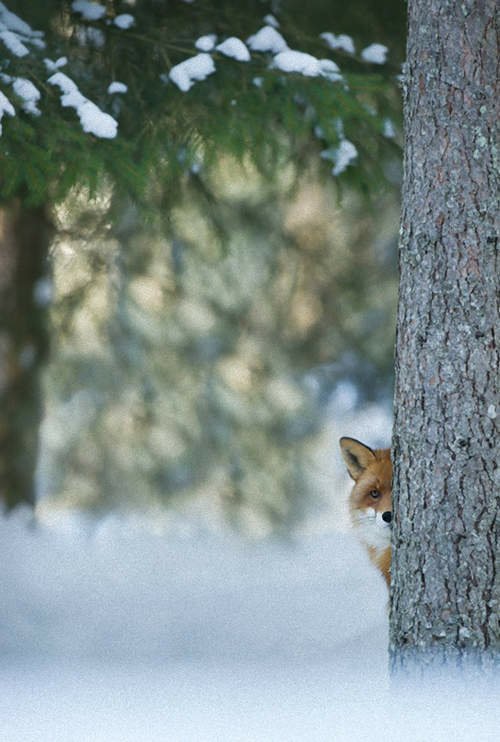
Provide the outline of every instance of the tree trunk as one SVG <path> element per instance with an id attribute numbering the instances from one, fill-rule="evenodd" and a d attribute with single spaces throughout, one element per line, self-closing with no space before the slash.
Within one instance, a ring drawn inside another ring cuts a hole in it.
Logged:
<path id="1" fill-rule="evenodd" d="M 35 473 L 38 451 L 38 438 L 42 412 L 40 372 L 48 351 L 47 307 L 50 302 L 50 285 L 48 277 L 48 252 L 52 231 L 44 207 L 24 208 L 18 203 L 0 210 L 0 500 L 8 510 L 21 503 L 35 504 Z"/>
<path id="2" fill-rule="evenodd" d="M 477 660 L 481 666 L 493 666 L 499 650 L 498 557 L 497 502 L 495 490 L 495 425 L 497 397 L 498 352 L 494 336 L 498 315 L 496 290 L 498 273 L 494 218 L 497 209 L 493 155 L 494 145 L 497 32 L 495 25 L 495 1 L 410 0 L 405 100 L 406 149 L 400 246 L 400 288 L 396 353 L 395 423 L 393 443 L 395 520 L 393 538 L 390 650 L 393 671 L 444 665 L 461 666 Z"/>

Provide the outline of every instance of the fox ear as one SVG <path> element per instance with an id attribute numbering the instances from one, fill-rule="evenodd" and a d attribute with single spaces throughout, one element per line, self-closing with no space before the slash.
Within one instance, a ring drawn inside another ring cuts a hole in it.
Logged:
<path id="1" fill-rule="evenodd" d="M 374 462 L 376 458 L 374 451 L 369 447 L 355 439 L 347 437 L 343 437 L 339 440 L 342 455 L 346 464 L 349 474 L 355 482 L 370 463 Z"/>

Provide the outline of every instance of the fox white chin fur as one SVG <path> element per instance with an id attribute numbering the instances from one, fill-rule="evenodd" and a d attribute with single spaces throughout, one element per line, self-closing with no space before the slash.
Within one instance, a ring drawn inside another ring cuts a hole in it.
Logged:
<path id="1" fill-rule="evenodd" d="M 356 510 L 352 512 L 352 518 L 357 537 L 367 546 L 374 548 L 377 552 L 381 552 L 388 548 L 391 544 L 391 526 L 383 520 L 381 512 L 376 512 L 372 507 L 362 511 Z"/>

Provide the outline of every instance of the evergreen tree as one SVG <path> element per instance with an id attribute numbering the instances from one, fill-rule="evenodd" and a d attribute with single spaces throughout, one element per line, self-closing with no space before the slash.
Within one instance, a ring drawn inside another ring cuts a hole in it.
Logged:
<path id="1" fill-rule="evenodd" d="M 296 3 L 280 3 L 280 11 L 262 2 L 228 3 L 166 3 L 144 0 L 131 8 L 127 2 L 93 3 L 48 2 L 41 5 L 18 1 L 0 5 L 0 18 L 7 55 L 1 66 L 3 132 L 0 141 L 0 191 L 7 224 L 23 224 L 30 208 L 48 214 L 77 187 L 89 199 L 111 193 L 110 204 L 133 203 L 143 221 L 155 222 L 162 213 L 166 234 L 175 239 L 170 216 L 188 184 L 206 197 L 216 230 L 218 225 L 209 174 L 219 168 L 223 154 L 244 162 L 249 159 L 257 170 L 272 180 L 292 166 L 295 178 L 315 156 L 329 178 L 332 170 L 343 188 L 369 192 L 384 186 L 383 162 L 398 152 L 393 140 L 387 136 L 390 118 L 397 118 L 398 98 L 394 78 L 398 70 L 397 42 L 380 5 L 371 14 L 362 3 L 340 15 L 313 3 L 306 19 Z M 10 503 L 33 500 L 32 467 L 36 457 L 33 453 L 30 466 L 1 467 L 0 472 L 24 471 L 22 479 L 6 474 L 0 483 L 4 499 Z M 218 43 L 234 35 L 245 41 L 267 22 L 268 38 L 277 19 L 261 17 L 274 9 L 281 25 L 270 41 L 253 41 L 249 62 L 231 58 Z M 27 302 L 15 312 L 33 313 L 32 301 L 37 285 L 45 286 L 48 249 L 47 230 L 35 230 L 40 269 L 22 295 Z M 2 313 L 7 319 L 2 328 L 5 366 L 18 369 L 18 341 L 10 314 Z M 134 275 L 134 253 L 127 233 L 119 230 L 121 280 L 128 284 Z M 25 449 L 27 441 L 6 416 L 2 422 L 4 455 Z M 37 400 L 31 409 L 40 410 L 38 362 L 22 366 L 23 388 L 32 390 L 23 398 Z M 201 53 L 197 46 L 212 43 L 209 34 L 216 34 L 217 46 L 204 56 L 192 78 L 175 66 Z M 38 306 L 37 336 L 30 339 L 39 359 L 45 358 L 47 332 L 43 307 Z M 14 229 L 3 241 L 3 253 L 19 255 L 20 266 L 26 249 L 21 233 Z M 352 53 L 348 41 L 318 34 L 340 29 L 355 34 L 358 52 Z M 278 60 L 279 33 L 290 47 L 310 55 Z M 119 343 L 128 326 L 118 302 L 113 342 Z M 381 64 L 385 53 L 378 47 L 362 55 L 359 49 L 391 39 L 390 64 Z M 10 374 L 2 390 L 3 399 L 15 399 L 16 376 Z M 30 416 L 30 440 L 36 439 L 37 413 Z M 117 214 L 112 211 L 102 217 L 103 223 Z M 213 399 L 205 410 L 212 416 Z M 129 291 L 120 289 L 116 300 Z M 91 201 L 87 214 L 96 210 Z"/>

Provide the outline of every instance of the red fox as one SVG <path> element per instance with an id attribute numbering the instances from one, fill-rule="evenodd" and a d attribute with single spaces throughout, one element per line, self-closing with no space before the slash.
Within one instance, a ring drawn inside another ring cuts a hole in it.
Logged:
<path id="1" fill-rule="evenodd" d="M 341 437 L 340 448 L 349 473 L 354 482 L 349 502 L 352 523 L 360 539 L 368 549 L 370 558 L 382 573 L 388 585 L 390 584 L 392 503 L 392 467 L 389 449 L 373 449 L 350 437 Z"/>

